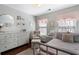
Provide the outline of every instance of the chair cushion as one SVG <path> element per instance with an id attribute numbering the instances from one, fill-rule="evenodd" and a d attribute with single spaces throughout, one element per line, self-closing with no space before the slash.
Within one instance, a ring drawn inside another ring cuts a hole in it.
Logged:
<path id="1" fill-rule="evenodd" d="M 53 37 L 51 36 L 42 36 L 40 37 L 41 41 L 41 42 L 46 43 L 53 39 Z"/>

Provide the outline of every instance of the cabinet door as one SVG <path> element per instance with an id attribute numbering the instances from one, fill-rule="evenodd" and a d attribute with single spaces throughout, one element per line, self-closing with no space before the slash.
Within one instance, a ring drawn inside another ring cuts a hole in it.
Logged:
<path id="1" fill-rule="evenodd" d="M 0 37 L 0 52 L 2 52 L 6 50 L 6 43 L 5 34 L 1 34 Z"/>
<path id="2" fill-rule="evenodd" d="M 16 33 L 4 33 L 0 35 L 0 52 L 2 52 L 13 48 L 17 47 L 17 38 Z"/>
<path id="3" fill-rule="evenodd" d="M 28 38 L 27 33 L 23 33 L 22 37 L 23 35 L 22 40 L 22 41 L 24 44 L 28 43 Z"/>
<path id="4" fill-rule="evenodd" d="M 18 34 L 17 37 L 17 46 L 18 46 L 22 45 L 21 41 L 22 35 L 21 37 L 21 33 L 16 33 Z"/>
<path id="5" fill-rule="evenodd" d="M 18 46 L 25 44 L 29 42 L 29 39 L 27 37 L 27 33 L 23 33 L 25 32 L 21 33 L 17 36 L 17 42 Z"/>
<path id="6" fill-rule="evenodd" d="M 17 39 L 15 34 L 10 34 L 6 35 L 6 43 L 7 49 L 11 49 L 17 47 Z"/>
<path id="7" fill-rule="evenodd" d="M 9 33 L 5 34 L 7 33 L 0 35 L 0 51 L 2 52 L 13 48 L 17 47 L 17 41 L 15 35 L 14 37 L 12 33 L 7 34 Z"/>
<path id="8" fill-rule="evenodd" d="M 25 38 L 25 39 L 27 42 L 28 44 L 29 42 L 29 36 L 30 36 L 29 32 L 27 32 Z"/>

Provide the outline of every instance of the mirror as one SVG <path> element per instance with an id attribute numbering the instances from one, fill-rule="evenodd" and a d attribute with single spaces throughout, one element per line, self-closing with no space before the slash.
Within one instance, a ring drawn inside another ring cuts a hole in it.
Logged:
<path id="1" fill-rule="evenodd" d="M 14 24 L 14 20 L 12 16 L 10 15 L 4 14 L 6 15 L 0 15 L 0 26 L 6 26 L 7 25 L 8 26 L 12 24 Z"/>
<path id="2" fill-rule="evenodd" d="M 7 30 L 6 29 L 6 28 L 11 29 L 8 27 L 11 27 L 14 23 L 14 19 L 11 15 L 5 14 L 4 15 L 0 15 L 0 31 Z M 4 27 L 5 29 L 3 29 Z M 1 29 L 2 29 L 3 30 L 1 30 Z"/>

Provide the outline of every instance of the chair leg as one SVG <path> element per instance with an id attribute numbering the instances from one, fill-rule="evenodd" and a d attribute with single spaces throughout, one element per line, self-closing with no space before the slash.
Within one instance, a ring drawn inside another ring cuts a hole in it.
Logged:
<path id="1" fill-rule="evenodd" d="M 35 45 L 34 47 L 35 44 L 33 42 L 33 55 L 35 55 Z"/>
<path id="2" fill-rule="evenodd" d="M 0 54 L 1 56 L 1 51 Z"/>
<path id="3" fill-rule="evenodd" d="M 58 55 L 58 50 L 56 48 L 56 55 Z"/>

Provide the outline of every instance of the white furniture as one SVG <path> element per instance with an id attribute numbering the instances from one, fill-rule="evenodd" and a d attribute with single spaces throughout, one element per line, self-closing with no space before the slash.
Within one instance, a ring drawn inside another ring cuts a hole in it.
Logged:
<path id="1" fill-rule="evenodd" d="M 19 46 L 24 44 L 29 43 L 29 32 L 26 32 L 22 33 L 18 33 L 17 36 L 17 45 Z"/>
<path id="2" fill-rule="evenodd" d="M 37 44 L 41 42 L 41 40 L 37 37 L 36 37 L 32 39 L 31 43 L 31 47 L 33 50 L 33 54 L 36 54 L 35 49 L 39 48 L 39 44 Z"/>
<path id="3" fill-rule="evenodd" d="M 25 32 L 12 33 L 11 33 L 4 32 L 0 33 L 0 53 L 5 51 L 19 46 L 24 44 L 29 43 L 29 33 Z"/>
<path id="4" fill-rule="evenodd" d="M 40 43 L 41 40 L 39 39 L 34 39 L 33 38 L 32 43 Z"/>
<path id="5" fill-rule="evenodd" d="M 32 49 L 33 47 L 38 48 L 38 44 L 36 44 L 41 42 L 41 41 L 39 37 L 34 37 L 36 38 L 33 38 L 31 42 L 32 43 L 31 47 L 32 45 Z"/>

